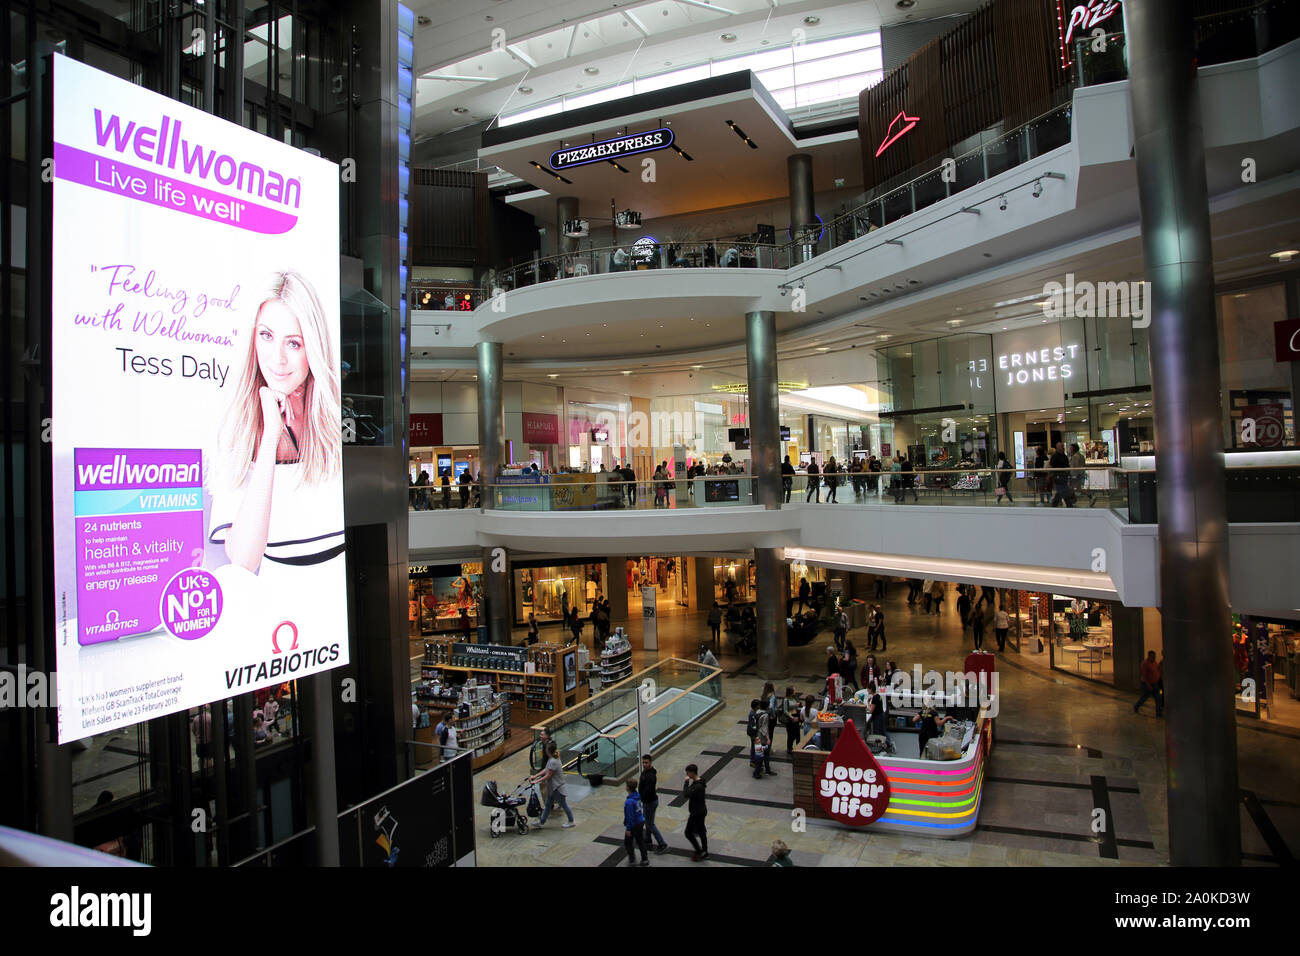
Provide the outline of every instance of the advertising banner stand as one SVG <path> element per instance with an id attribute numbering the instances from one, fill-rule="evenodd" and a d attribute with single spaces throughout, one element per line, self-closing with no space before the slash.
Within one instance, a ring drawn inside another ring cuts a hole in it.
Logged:
<path id="1" fill-rule="evenodd" d="M 657 650 L 657 588 L 653 586 L 641 587 L 643 620 L 643 641 L 645 650 Z"/>
<path id="2" fill-rule="evenodd" d="M 343 419 L 338 231 L 339 166 L 58 54 L 54 56 L 51 294 L 52 503 L 60 744 L 344 666 L 349 660 L 342 465 Z"/>

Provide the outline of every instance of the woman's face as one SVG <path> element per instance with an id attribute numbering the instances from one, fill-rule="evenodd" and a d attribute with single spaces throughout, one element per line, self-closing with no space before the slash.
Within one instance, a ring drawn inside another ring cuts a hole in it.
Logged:
<path id="1" fill-rule="evenodd" d="M 259 371 L 270 388 L 289 395 L 304 385 L 310 373 L 301 325 L 297 317 L 280 300 L 270 300 L 261 308 L 254 331 Z"/>

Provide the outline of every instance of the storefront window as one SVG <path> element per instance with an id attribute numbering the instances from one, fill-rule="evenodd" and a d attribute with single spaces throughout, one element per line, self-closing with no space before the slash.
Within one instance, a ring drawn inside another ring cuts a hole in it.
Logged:
<path id="1" fill-rule="evenodd" d="M 1042 640 L 1048 646 L 1050 665 L 1053 669 L 1114 685 L 1114 648 L 1112 615 L 1107 602 L 1090 600 L 1061 595 L 1022 591 L 1022 612 L 1028 612 L 1028 622 L 1022 634 Z"/>
<path id="2" fill-rule="evenodd" d="M 641 588 L 651 586 L 657 587 L 656 602 L 660 607 L 671 604 L 686 606 L 689 602 L 684 575 L 686 560 L 678 556 L 640 556 L 627 558 L 625 569 L 628 592 L 629 609 L 634 612 L 642 606 Z"/>
<path id="3" fill-rule="evenodd" d="M 606 570 L 604 562 L 561 566 L 522 568 L 514 569 L 514 594 L 515 624 L 520 625 L 527 623 L 529 613 L 534 614 L 538 623 L 563 620 L 565 612 L 576 607 L 581 616 L 587 616 L 597 598 L 606 595 Z"/>
<path id="4" fill-rule="evenodd" d="M 1217 296 L 1220 336 L 1222 393 L 1228 398 L 1224 416 L 1225 442 L 1229 448 L 1275 448 L 1295 446 L 1297 442 L 1293 391 L 1295 374 L 1293 364 L 1276 361 L 1273 327 L 1275 323 L 1288 319 L 1284 283 L 1276 284 Z M 1254 421 L 1253 430 L 1242 431 L 1245 421 Z"/>
<path id="5" fill-rule="evenodd" d="M 714 587 L 714 599 L 724 604 L 747 603 L 754 600 L 755 584 L 755 566 L 753 560 L 728 558 L 714 558 L 713 563 Z"/>
<path id="6" fill-rule="evenodd" d="M 478 610 L 482 596 L 481 582 L 482 566 L 480 562 L 457 565 L 411 565 L 409 573 L 409 619 L 410 637 L 414 639 L 440 633 L 457 632 L 460 628 L 460 611 L 467 610 L 473 628 L 479 624 Z"/>

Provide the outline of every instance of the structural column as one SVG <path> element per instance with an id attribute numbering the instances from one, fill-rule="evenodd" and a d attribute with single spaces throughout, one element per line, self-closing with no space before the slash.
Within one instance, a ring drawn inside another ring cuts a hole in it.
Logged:
<path id="1" fill-rule="evenodd" d="M 801 233 L 812 229 L 812 242 L 805 244 L 800 243 L 795 246 L 800 250 L 800 261 L 806 260 L 816 254 L 815 249 L 818 226 L 815 210 L 813 185 L 812 158 L 810 154 L 799 153 L 790 155 L 787 160 L 790 204 L 790 229 L 793 238 L 797 243 Z"/>
<path id="2" fill-rule="evenodd" d="M 1125 7 L 1129 46 L 1131 92 L 1144 258 L 1152 297 L 1147 310 L 1155 414 L 1164 680 L 1169 702 L 1166 711 L 1169 840 L 1172 865 L 1236 866 L 1241 860 L 1233 673 L 1231 667 L 1223 441 L 1219 403 L 1220 375 L 1204 147 L 1194 52 L 1192 10 L 1183 0 L 1148 0 Z"/>
<path id="3" fill-rule="evenodd" d="M 769 310 L 746 313 L 747 371 L 751 457 L 754 477 L 755 502 L 770 511 L 781 507 L 781 480 L 779 456 L 779 420 L 775 314 Z M 788 677 L 788 646 L 785 622 L 785 595 L 783 587 L 782 563 L 775 548 L 755 548 L 758 663 L 759 677 L 778 679 Z"/>
<path id="4" fill-rule="evenodd" d="M 495 483 L 504 463 L 504 442 L 502 368 L 502 344 L 493 342 L 480 342 L 476 345 L 478 373 L 478 426 L 483 508 L 491 508 L 496 492 Z M 504 548 L 485 548 L 483 552 L 483 592 L 489 643 L 511 644 L 511 609 L 509 605 L 509 565 Z"/>
<path id="5" fill-rule="evenodd" d="M 565 236 L 564 227 L 566 222 L 579 217 L 579 210 L 578 197 L 558 197 L 556 201 L 556 233 L 557 239 L 556 250 L 558 254 L 572 254 L 578 251 L 579 239 Z"/>

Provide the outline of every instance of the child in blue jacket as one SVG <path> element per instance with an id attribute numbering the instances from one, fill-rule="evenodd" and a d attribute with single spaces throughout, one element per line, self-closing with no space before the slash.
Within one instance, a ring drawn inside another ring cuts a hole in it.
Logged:
<path id="1" fill-rule="evenodd" d="M 636 780 L 628 779 L 625 784 L 628 793 L 624 807 L 624 820 L 625 832 L 624 845 L 628 855 L 630 865 L 636 865 L 634 847 L 639 848 L 641 857 L 640 866 L 649 866 L 647 847 L 644 831 L 645 817 Z"/>

